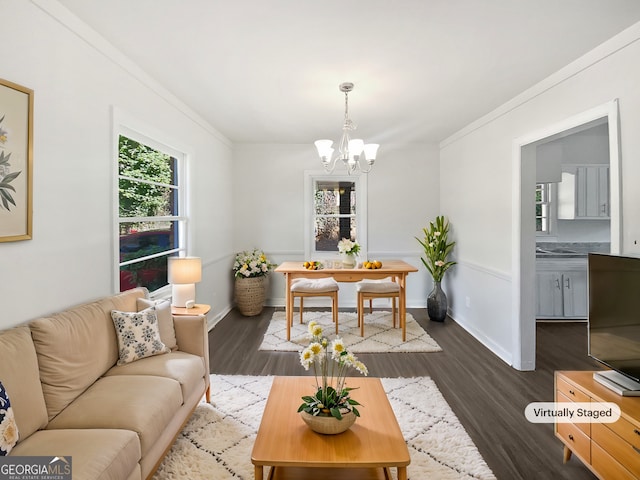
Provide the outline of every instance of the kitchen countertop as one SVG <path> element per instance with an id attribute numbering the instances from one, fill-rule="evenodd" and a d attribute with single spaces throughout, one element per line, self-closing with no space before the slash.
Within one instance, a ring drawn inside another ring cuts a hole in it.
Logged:
<path id="1" fill-rule="evenodd" d="M 587 258 L 588 253 L 610 253 L 610 243 L 606 242 L 538 242 L 536 245 L 536 258 L 548 259 L 555 258 L 565 259 L 568 258 Z"/>

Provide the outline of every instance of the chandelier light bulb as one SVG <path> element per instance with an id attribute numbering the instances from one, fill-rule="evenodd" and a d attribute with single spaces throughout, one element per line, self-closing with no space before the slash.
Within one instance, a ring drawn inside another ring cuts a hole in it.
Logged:
<path id="1" fill-rule="evenodd" d="M 330 147 L 332 147 L 333 141 L 325 139 L 321 139 L 323 140 L 318 140 L 314 142 L 318 152 L 318 155 L 322 158 L 326 157 L 330 159 L 334 149 Z"/>
<path id="2" fill-rule="evenodd" d="M 362 139 L 353 139 L 349 141 L 348 146 L 350 154 L 350 156 L 360 156 L 364 148 L 364 143 Z"/>
<path id="3" fill-rule="evenodd" d="M 373 163 L 375 160 L 377 155 L 377 151 L 379 147 L 379 144 L 365 144 L 364 147 L 364 152 L 367 162 Z"/>

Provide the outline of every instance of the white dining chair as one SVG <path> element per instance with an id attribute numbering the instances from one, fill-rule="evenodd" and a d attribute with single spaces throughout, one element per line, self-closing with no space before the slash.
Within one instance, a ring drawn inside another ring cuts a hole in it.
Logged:
<path id="1" fill-rule="evenodd" d="M 290 311 L 293 312 L 295 298 L 298 297 L 300 300 L 300 323 L 303 323 L 304 298 L 311 297 L 330 297 L 332 301 L 332 318 L 335 325 L 336 334 L 338 334 L 338 296 L 339 286 L 337 281 L 331 277 L 314 279 L 304 278 L 294 279 L 291 286 L 290 305 Z M 290 320 L 293 321 L 293 313 Z"/>
<path id="2" fill-rule="evenodd" d="M 400 295 L 400 286 L 397 282 L 388 280 L 369 281 L 365 280 L 356 283 L 357 297 L 357 303 L 358 325 L 360 329 L 361 336 L 364 336 L 364 319 L 365 301 L 369 300 L 369 308 L 370 314 L 373 310 L 373 299 L 380 298 L 390 298 L 392 302 L 392 317 L 393 327 L 396 328 L 398 324 L 399 316 L 397 305 Z"/>

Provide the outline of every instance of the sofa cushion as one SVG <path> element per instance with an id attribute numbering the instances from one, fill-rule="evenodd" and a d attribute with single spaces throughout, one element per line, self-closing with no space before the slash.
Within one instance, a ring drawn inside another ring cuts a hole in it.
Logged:
<path id="1" fill-rule="evenodd" d="M 134 478 L 140 478 L 140 471 L 139 462 L 141 458 L 140 442 L 137 435 L 132 431 L 119 429 L 64 429 L 60 430 L 42 430 L 35 433 L 26 440 L 19 443 L 12 452 L 11 456 L 57 456 L 61 454 L 71 457 L 72 474 L 74 479 L 93 480 L 110 480 L 130 478 L 132 473 L 138 471 Z"/>
<path id="2" fill-rule="evenodd" d="M 55 315 L 35 320 L 29 324 L 37 354 L 41 381 L 49 419 L 53 418 L 108 370 L 115 365 L 118 358 L 118 347 L 115 331 L 111 317 L 111 310 L 136 311 L 136 298 L 145 297 L 149 292 L 144 288 L 138 288 L 90 303 L 71 308 Z"/>
<path id="3" fill-rule="evenodd" d="M 183 403 L 181 388 L 177 381 L 167 378 L 143 375 L 114 375 L 101 378 L 97 381 L 58 415 L 48 423 L 47 429 L 80 429 L 89 428 L 120 429 L 131 430 L 137 433 L 140 439 L 143 458 L 159 437 Z"/>
<path id="4" fill-rule="evenodd" d="M 119 356 L 117 364 L 122 365 L 144 358 L 169 352 L 170 351 L 161 340 L 160 335 L 155 307 L 151 307 L 139 312 L 125 312 L 113 310 L 111 314 L 118 340 Z"/>
<path id="5" fill-rule="evenodd" d="M 9 397 L 2 383 L 0 381 L 0 456 L 4 456 L 9 453 L 18 441 L 18 429 Z"/>
<path id="6" fill-rule="evenodd" d="M 205 371 L 204 364 L 201 357 L 180 351 L 176 351 L 168 354 L 155 356 L 143 359 L 121 366 L 115 366 L 106 373 L 105 376 L 118 375 L 152 375 L 174 379 L 180 384 L 184 400 L 201 384 L 205 375 Z"/>
<path id="7" fill-rule="evenodd" d="M 9 393 L 12 404 L 13 413 L 21 439 L 26 438 L 34 432 L 46 426 L 47 422 L 47 412 L 42 387 L 40 381 L 37 356 L 28 326 L 20 326 L 0 332 L 0 380 Z"/>
<path id="8" fill-rule="evenodd" d="M 172 313 L 171 312 L 171 306 L 169 301 L 165 300 L 154 301 L 146 298 L 141 298 L 137 300 L 137 312 L 151 307 L 155 307 L 161 339 L 164 344 L 171 350 L 177 350 L 177 344 Z"/>

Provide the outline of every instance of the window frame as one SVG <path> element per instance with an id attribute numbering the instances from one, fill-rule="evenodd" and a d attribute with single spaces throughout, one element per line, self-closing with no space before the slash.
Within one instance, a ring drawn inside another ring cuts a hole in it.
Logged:
<path id="1" fill-rule="evenodd" d="M 173 147 L 166 140 L 167 136 L 152 129 L 146 128 L 130 118 L 126 119 L 124 115 L 118 115 L 114 110 L 113 147 L 114 170 L 113 195 L 113 220 L 113 287 L 115 292 L 120 292 L 120 270 L 121 266 L 163 256 L 187 256 L 188 226 L 189 221 L 187 201 L 187 194 L 186 165 L 188 156 L 186 149 Z M 174 158 L 176 163 L 175 174 L 175 185 L 171 186 L 177 190 L 177 198 L 178 208 L 177 215 L 152 217 L 119 217 L 119 182 L 121 177 L 119 171 L 119 136 L 123 136 L 166 154 Z M 133 222 L 137 221 L 167 221 L 176 222 L 177 238 L 174 248 L 137 259 L 124 262 L 120 262 L 120 224 Z M 151 298 L 164 298 L 170 296 L 171 290 L 170 283 L 150 292 Z"/>
<path id="2" fill-rule="evenodd" d="M 535 204 L 547 204 L 547 224 L 548 226 L 546 231 L 538 231 L 536 228 L 536 236 L 548 239 L 556 235 L 557 227 L 557 184 L 548 182 L 544 182 L 540 183 L 536 183 L 536 192 L 539 185 L 546 185 L 546 193 L 547 201 L 538 202 L 536 198 Z M 535 219 L 537 220 L 538 216 L 534 214 Z"/>
<path id="3" fill-rule="evenodd" d="M 354 182 L 356 190 L 356 211 L 355 218 L 357 234 L 357 241 L 360 246 L 359 258 L 367 258 L 367 242 L 367 175 L 344 175 L 328 174 L 324 171 L 305 171 L 304 196 L 304 258 L 310 260 L 337 260 L 339 254 L 337 250 L 333 252 L 315 250 L 315 181 Z"/>

